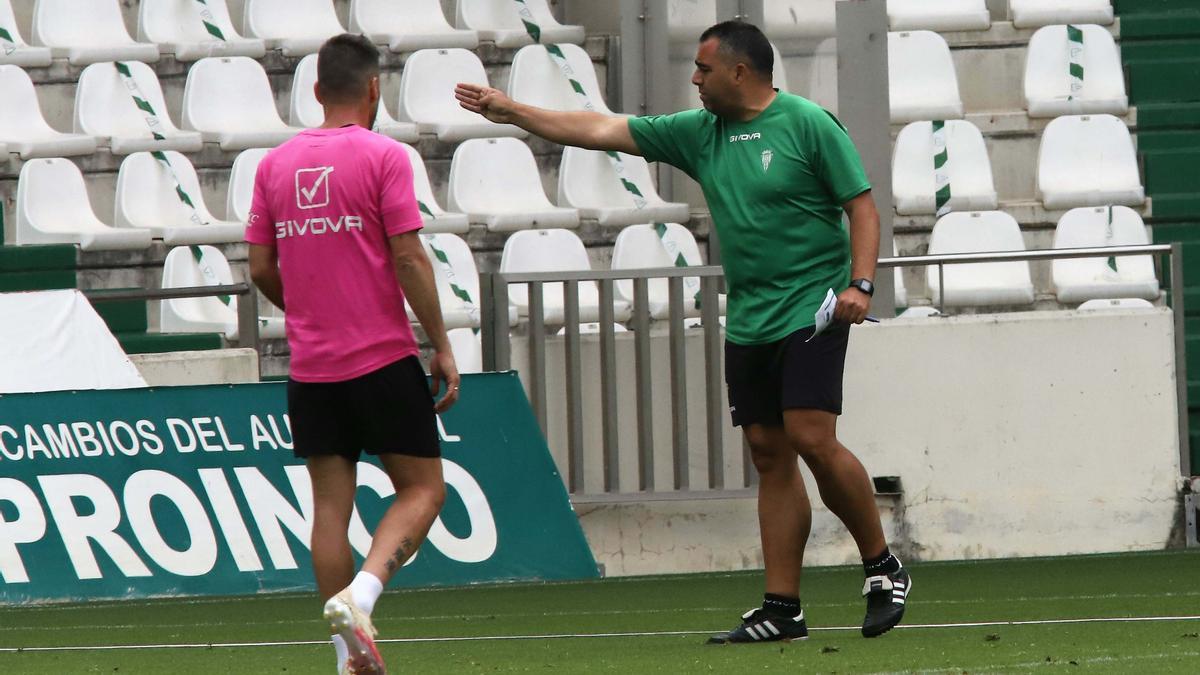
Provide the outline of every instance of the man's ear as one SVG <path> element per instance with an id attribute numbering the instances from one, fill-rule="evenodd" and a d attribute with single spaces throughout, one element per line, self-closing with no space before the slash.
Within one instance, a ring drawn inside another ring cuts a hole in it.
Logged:
<path id="1" fill-rule="evenodd" d="M 739 84 L 743 83 L 748 79 L 750 72 L 748 67 L 746 64 L 739 62 L 734 66 L 734 81 Z"/>
<path id="2" fill-rule="evenodd" d="M 320 85 L 319 81 L 313 83 L 313 89 L 316 100 L 324 106 L 324 102 Z"/>

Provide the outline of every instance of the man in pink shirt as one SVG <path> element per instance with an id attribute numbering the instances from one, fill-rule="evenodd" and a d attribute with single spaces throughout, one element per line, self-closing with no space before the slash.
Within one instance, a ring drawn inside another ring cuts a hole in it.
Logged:
<path id="1" fill-rule="evenodd" d="M 302 133 L 269 153 L 259 165 L 246 235 L 252 280 L 270 301 L 287 311 L 287 333 L 291 354 L 288 404 L 296 456 L 305 458 L 312 483 L 314 514 L 311 545 L 314 571 L 337 652 L 339 672 L 384 673 L 384 664 L 375 646 L 370 614 L 386 582 L 416 552 L 441 508 L 445 496 L 435 412 L 444 411 L 458 399 L 459 379 L 442 318 L 432 269 L 418 234 L 422 224 L 413 187 L 412 166 L 402 146 L 371 131 L 379 104 L 379 52 L 367 38 L 345 34 L 329 39 L 319 52 L 316 94 L 325 109 L 325 124 Z M 396 497 L 380 522 L 361 570 L 356 575 L 347 532 L 354 503 L 357 461 L 362 450 L 377 456 L 394 484 Z M 406 297 L 436 351 L 431 363 L 432 391 L 418 359 L 418 346 L 405 311 Z M 448 391 L 435 405 L 442 380 Z"/>

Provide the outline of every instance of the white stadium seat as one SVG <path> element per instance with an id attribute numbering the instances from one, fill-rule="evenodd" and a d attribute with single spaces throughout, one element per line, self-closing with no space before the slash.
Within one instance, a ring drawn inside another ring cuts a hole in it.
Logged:
<path id="1" fill-rule="evenodd" d="M 455 29 L 447 20 L 439 0 L 406 0 L 403 12 L 397 11 L 393 0 L 351 0 L 349 26 L 351 32 L 365 34 L 378 44 L 386 44 L 392 52 L 409 52 L 421 49 L 440 48 L 458 48 L 473 49 L 478 46 L 479 38 L 475 31 Z"/>
<path id="2" fill-rule="evenodd" d="M 459 28 L 477 31 L 480 41 L 494 41 L 497 46 L 506 48 L 517 47 L 533 43 L 518 12 L 518 4 L 512 0 L 458 0 L 457 7 L 456 23 Z M 531 13 L 533 22 L 541 26 L 541 43 L 582 43 L 585 37 L 584 28 L 580 26 L 560 24 L 551 12 L 546 0 L 524 0 L 524 4 Z"/>
<path id="3" fill-rule="evenodd" d="M 80 75 L 74 105 L 74 132 L 97 137 L 101 146 L 108 146 L 113 154 L 122 155 L 145 150 L 175 150 L 183 152 L 196 152 L 202 148 L 203 142 L 199 133 L 180 131 L 171 120 L 157 76 L 151 67 L 141 62 L 124 62 L 144 99 L 155 111 L 159 124 L 152 130 L 143 111 L 138 108 L 115 63 L 97 63 L 87 66 Z M 159 140 L 154 139 L 154 133 L 166 138 Z"/>
<path id="4" fill-rule="evenodd" d="M 769 38 L 782 41 L 799 39 L 806 40 L 828 38 L 836 35 L 836 3 L 832 0 L 773 0 L 763 3 L 763 7 L 765 22 L 764 31 Z"/>
<path id="5" fill-rule="evenodd" d="M 457 142 L 467 139 L 504 136 L 525 138 L 526 132 L 513 125 L 492 123 L 481 116 L 463 109 L 454 96 L 455 83 L 472 83 L 488 86 L 488 78 L 482 62 L 475 53 L 462 49 L 431 49 L 417 51 L 407 58 L 401 79 L 399 105 L 399 120 L 415 122 L 422 134 L 436 134 L 440 141 Z"/>
<path id="6" fill-rule="evenodd" d="M 563 153 L 559 171 L 557 203 L 561 206 L 578 209 L 581 219 L 596 220 L 602 226 L 620 226 L 652 222 L 685 221 L 689 218 L 689 204 L 666 202 L 656 193 L 647 161 L 641 157 L 620 153 L 625 172 L 624 177 L 638 186 L 646 202 L 645 207 L 640 209 L 635 205 L 634 197 L 624 186 L 606 153 L 568 146 Z"/>
<path id="7" fill-rule="evenodd" d="M 159 58 L 159 47 L 154 44 L 134 41 L 125 26 L 118 0 L 36 0 L 32 22 L 32 40 L 34 44 L 50 48 L 54 57 L 68 59 L 71 64 L 80 65 L 108 61 L 133 61 L 156 62 Z"/>
<path id="8" fill-rule="evenodd" d="M 174 180 L 166 168 L 148 152 L 133 153 L 124 159 L 118 172 L 115 202 L 115 224 L 119 227 L 145 228 L 169 245 L 239 242 L 244 234 L 244 223 L 217 220 L 210 212 L 204 202 L 195 169 L 186 157 L 174 151 L 167 151 L 165 155 L 174 170 L 180 185 L 190 198 L 201 223 L 193 222 L 193 211 L 179 198 Z"/>
<path id="9" fill-rule="evenodd" d="M 446 331 L 451 345 L 451 350 L 455 358 L 455 364 L 460 374 L 483 373 L 483 360 L 480 336 L 472 328 L 459 328 Z"/>
<path id="10" fill-rule="evenodd" d="M 888 33 L 889 86 L 892 123 L 900 123 L 938 119 L 942 120 L 963 118 L 963 105 L 960 95 L 955 69 L 947 43 L 939 34 L 929 31 Z"/>
<path id="11" fill-rule="evenodd" d="M 197 298 L 168 299 L 160 302 L 160 333 L 174 333 L 218 332 L 230 339 L 238 338 L 237 296 L 210 296 Z M 177 288 L 203 286 L 232 285 L 235 281 L 228 261 L 218 248 L 206 245 L 176 247 L 169 251 L 164 262 L 161 288 Z M 263 338 L 281 338 L 285 336 L 285 318 L 276 316 L 259 317 L 259 335 Z"/>
<path id="12" fill-rule="evenodd" d="M 1063 115 L 1107 113 L 1122 116 L 1128 111 L 1129 106 L 1121 57 L 1111 33 L 1103 27 L 1092 25 L 1079 26 L 1083 34 L 1083 49 L 1081 62 L 1084 72 L 1081 91 L 1071 93 L 1070 57 L 1067 26 L 1042 27 L 1031 38 L 1027 54 L 1024 78 L 1024 94 L 1030 117 L 1054 117 Z"/>
<path id="13" fill-rule="evenodd" d="M 465 328 L 478 328 L 480 324 L 480 312 L 483 302 L 481 297 L 478 272 L 473 254 L 465 240 L 455 234 L 422 234 L 422 240 L 432 265 L 444 323 L 448 329 Z M 465 291 L 471 299 L 470 305 L 454 293 L 451 283 Z M 441 263 L 434 254 L 433 245 L 446 255 L 447 263 Z"/>
<path id="14" fill-rule="evenodd" d="M 890 27 L 893 31 L 916 30 L 930 30 L 943 32 L 958 31 L 989 30 L 991 23 L 991 17 L 985 0 L 886 0 Z"/>
<path id="15" fill-rule="evenodd" d="M 403 144 L 412 165 L 415 194 L 419 204 L 425 205 L 422 214 L 424 225 L 422 232 L 427 233 L 449 233 L 464 234 L 469 231 L 469 218 L 464 214 L 445 211 L 436 198 L 423 159 L 412 145 Z"/>
<path id="16" fill-rule="evenodd" d="M 618 235 L 614 243 L 611 267 L 615 270 L 623 270 L 676 267 L 676 264 L 653 225 L 641 224 L 624 228 Z M 677 223 L 666 223 L 666 238 L 678 253 L 682 255 L 689 266 L 703 266 L 698 245 L 691 231 Z M 665 279 L 651 279 L 648 284 L 649 311 L 652 318 L 658 320 L 669 319 L 669 282 Z M 699 277 L 689 277 L 683 288 L 683 296 L 685 316 L 692 317 L 700 316 L 702 310 L 697 304 L 694 293 L 700 289 Z M 634 306 L 634 282 L 627 279 L 614 282 L 614 297 Z M 725 315 L 725 297 L 721 295 L 718 302 L 718 314 Z"/>
<path id="17" fill-rule="evenodd" d="M 578 227 L 579 213 L 576 209 L 556 207 L 546 197 L 536 161 L 529 147 L 518 139 L 500 138 L 496 139 L 474 139 L 463 142 L 454 152 L 451 166 L 447 201 L 450 210 L 467 214 L 470 222 L 485 224 L 490 231 L 505 232 L 533 228 Z"/>
<path id="18" fill-rule="evenodd" d="M 232 23 L 226 0 L 205 0 L 204 5 L 195 0 L 150 0 L 139 4 L 138 40 L 157 44 L 161 54 L 173 54 L 177 61 L 194 61 L 200 58 L 215 56 L 245 56 L 253 58 L 262 58 L 267 50 L 262 40 L 242 37 Z"/>
<path id="19" fill-rule="evenodd" d="M 16 204 L 16 245 L 53 244 L 77 244 L 84 250 L 144 249 L 151 245 L 151 232 L 143 229 L 114 228 L 99 220 L 91 206 L 82 173 L 73 162 L 61 158 L 32 159 L 22 166 L 18 180 Z"/>
<path id="20" fill-rule="evenodd" d="M 591 270 L 591 264 L 582 240 L 573 232 L 563 229 L 514 232 L 505 242 L 500 265 L 500 273 L 541 272 L 578 272 Z M 546 324 L 561 325 L 565 321 L 564 287 L 563 283 L 544 283 L 543 288 L 543 317 Z M 579 318 L 581 323 L 599 321 L 599 293 L 595 282 L 585 281 L 578 284 Z M 529 290 L 527 284 L 510 284 L 509 297 L 521 317 L 529 317 Z M 624 321 L 630 317 L 630 307 L 623 301 L 614 299 L 615 320 Z"/>
<path id="21" fill-rule="evenodd" d="M 0 65 L 0 143 L 6 144 L 8 152 L 19 153 L 22 159 L 84 155 L 89 155 L 95 152 L 97 145 L 96 139 L 88 135 L 63 133 L 52 129 L 43 117 L 33 83 L 27 73 L 16 65 Z"/>
<path id="22" fill-rule="evenodd" d="M 980 131 L 971 122 L 960 120 L 948 120 L 945 125 L 948 162 L 945 168 L 950 178 L 951 198 L 948 206 L 954 211 L 980 211 L 997 209 L 998 201 L 987 149 Z M 934 162 L 933 126 L 931 122 L 914 122 L 903 128 L 895 143 L 892 168 L 893 192 L 897 214 L 908 215 L 936 213 L 936 185 Z"/>
<path id="23" fill-rule="evenodd" d="M 269 151 L 267 148 L 252 148 L 240 152 L 235 159 L 232 166 L 227 193 L 226 220 L 241 223 L 247 223 L 252 205 L 254 184 L 258 166 Z"/>
<path id="24" fill-rule="evenodd" d="M 908 307 L 908 293 L 905 285 L 901 266 L 893 269 L 894 283 L 894 307 L 899 308 Z M 893 239 L 893 257 L 899 257 L 899 251 Z"/>
<path id="25" fill-rule="evenodd" d="M 669 39 L 673 42 L 684 43 L 694 45 L 704 30 L 715 23 L 717 18 L 716 0 L 668 0 L 667 11 Z"/>
<path id="26" fill-rule="evenodd" d="M 541 108 L 570 111 L 585 110 L 583 99 L 574 89 L 555 61 L 543 45 L 529 45 L 518 50 L 513 59 L 509 80 L 508 93 L 514 100 Z M 605 102 L 591 59 L 580 46 L 572 44 L 559 45 L 569 66 L 574 72 L 573 76 L 582 86 L 595 111 L 607 114 L 614 114 Z"/>
<path id="27" fill-rule="evenodd" d="M 1009 0 L 1010 12 L 1014 26 L 1018 28 L 1030 28 L 1048 25 L 1063 24 L 1112 24 L 1114 19 L 1113 7 L 1110 0 Z"/>
<path id="28" fill-rule="evenodd" d="M 337 16 L 332 0 L 245 0 L 243 25 L 249 36 L 264 40 L 268 48 L 281 50 L 285 56 L 301 56 L 317 52 L 323 43 L 331 37 L 345 32 Z"/>
<path id="29" fill-rule="evenodd" d="M 1152 258 L 1148 256 L 1115 257 L 1116 271 L 1110 267 L 1106 258 L 1066 259 L 1052 261 L 1052 275 L 1057 297 L 1061 303 L 1076 303 L 1094 299 L 1139 298 L 1154 301 L 1159 295 L 1159 287 Z M 1055 233 L 1054 248 L 1089 248 L 1094 247 L 1147 245 L 1151 242 L 1143 221 L 1135 211 L 1123 206 L 1105 207 L 1073 208 L 1059 220 Z"/>
<path id="30" fill-rule="evenodd" d="M 199 131 L 205 141 L 219 143 L 223 150 L 239 150 L 254 147 L 273 147 L 291 138 L 303 129 L 286 125 L 279 116 L 266 72 L 258 62 L 247 57 L 202 58 L 189 69 L 184 91 L 182 123 L 184 129 Z"/>
<path id="31" fill-rule="evenodd" d="M 295 70 L 291 92 L 289 121 L 294 126 L 312 128 L 317 127 L 324 123 L 324 109 L 317 99 L 314 89 L 317 79 L 317 54 L 311 54 L 301 59 Z M 374 130 L 379 133 L 404 142 L 414 142 L 420 139 L 416 124 L 396 122 L 388 112 L 381 97 Z"/>
<path id="32" fill-rule="evenodd" d="M 1112 204 L 1141 205 L 1145 199 L 1133 143 L 1129 130 L 1121 120 L 1111 115 L 1062 116 L 1051 121 L 1044 130 L 1039 150 L 1037 181 L 1039 194 L 1047 210 Z"/>
<path id="33" fill-rule="evenodd" d="M 0 65 L 15 65 L 25 67 L 47 67 L 53 62 L 50 48 L 30 46 L 24 40 L 18 28 L 10 0 L 0 0 L 0 28 L 7 32 L 10 39 L 0 38 Z"/>
<path id="34" fill-rule="evenodd" d="M 1031 304 L 1035 299 L 1028 261 L 1008 262 L 955 264 L 945 266 L 946 306 L 1007 306 Z M 930 239 L 928 255 L 1026 250 L 1018 222 L 1007 213 L 996 211 L 985 212 L 961 212 L 948 214 L 937 221 Z M 938 269 L 934 264 L 926 268 L 927 283 L 934 305 L 938 305 L 941 300 Z"/>

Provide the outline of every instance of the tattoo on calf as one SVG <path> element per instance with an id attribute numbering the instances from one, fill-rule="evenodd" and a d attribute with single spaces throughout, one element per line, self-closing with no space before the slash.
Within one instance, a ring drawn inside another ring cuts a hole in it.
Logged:
<path id="1" fill-rule="evenodd" d="M 386 561 L 385 566 L 389 574 L 395 573 L 403 564 L 407 560 L 415 553 L 415 546 L 410 538 L 405 537 L 393 555 Z"/>

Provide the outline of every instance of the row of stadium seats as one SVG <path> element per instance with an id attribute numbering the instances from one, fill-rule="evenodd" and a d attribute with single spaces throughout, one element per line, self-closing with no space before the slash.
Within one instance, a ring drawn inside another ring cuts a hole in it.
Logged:
<path id="1" fill-rule="evenodd" d="M 1052 260 L 1052 281 L 1058 301 L 1067 305 L 1102 299 L 1136 298 L 1151 301 L 1159 298 L 1159 288 L 1153 262 L 1149 256 Z M 1035 299 L 1029 262 L 1007 262 L 948 265 L 944 268 L 945 306 L 952 307 L 1020 306 L 1033 303 Z M 1027 250 L 1019 225 L 1009 214 L 998 211 L 950 213 L 937 221 L 930 239 L 928 255 Z M 1123 205 L 1071 209 L 1057 223 L 1053 248 L 1077 248 L 1143 245 L 1151 243 L 1141 216 Z M 935 305 L 943 302 L 938 267 L 927 267 L 925 276 L 930 298 Z M 896 272 L 897 306 L 905 306 L 909 300 L 901 275 Z"/>
<path id="2" fill-rule="evenodd" d="M 1036 167 L 1038 196 L 1047 210 L 1114 204 L 1137 206 L 1146 202 L 1132 137 L 1125 123 L 1111 115 L 1070 115 L 1054 119 L 1043 132 Z M 952 211 L 997 209 L 998 203 L 988 151 L 981 133 L 970 121 L 947 120 L 944 129 L 944 147 L 937 143 L 933 122 L 913 122 L 902 129 L 894 145 L 892 176 L 896 212 L 902 215 L 922 215 L 937 213 L 938 170 L 946 175 L 950 194 L 947 205 Z M 941 150 L 945 150 L 946 162 L 936 170 L 934 157 Z"/>
<path id="3" fill-rule="evenodd" d="M 1123 116 L 1129 108 L 1119 50 L 1110 32 L 1099 25 L 1082 25 L 1082 51 L 1076 58 L 1082 69 L 1078 82 L 1074 81 L 1071 74 L 1071 51 L 1075 49 L 1068 37 L 1068 25 L 1054 25 L 1039 29 L 1030 40 L 1027 54 L 1024 81 L 1024 100 L 1029 117 L 1053 117 L 1062 115 L 1105 113 Z M 964 106 L 960 95 L 957 76 L 948 43 L 939 34 L 928 31 L 888 33 L 890 110 L 892 123 L 934 119 L 957 119 L 964 117 Z"/>
<path id="4" fill-rule="evenodd" d="M 482 39 L 506 48 L 533 43 L 518 13 L 518 5 L 510 0 L 457 0 L 457 29 L 449 25 L 438 0 L 405 0 L 402 8 L 390 0 L 351 0 L 349 27 L 342 26 L 332 0 L 244 0 L 243 24 L 247 38 L 236 31 L 225 0 L 143 0 L 139 7 L 137 41 L 126 30 L 118 0 L 37 0 L 34 8 L 30 43 L 25 42 L 16 24 L 10 0 L 0 0 L 0 25 L 13 37 L 10 48 L 0 51 L 0 63 L 37 67 L 50 65 L 53 58 L 67 58 L 74 66 L 114 60 L 156 62 L 162 54 L 172 54 L 179 61 L 190 61 L 209 56 L 233 56 L 262 57 L 268 49 L 280 49 L 288 57 L 315 53 L 326 38 L 346 32 L 362 33 L 398 52 L 435 47 L 475 47 Z M 547 42 L 582 42 L 584 35 L 583 27 L 559 25 L 545 0 L 523 0 Z"/>
<path id="5" fill-rule="evenodd" d="M 276 146 L 305 127 L 319 126 L 323 112 L 312 91 L 316 76 L 316 54 L 302 58 L 295 71 L 290 104 L 290 125 L 280 119 L 267 75 L 260 63 L 248 57 L 217 57 L 200 59 L 188 72 L 182 104 L 182 132 L 171 120 L 157 75 L 146 63 L 121 62 L 138 91 L 132 93 L 116 62 L 95 63 L 82 70 L 76 92 L 73 135 L 55 130 L 44 119 L 31 78 L 18 66 L 0 64 L 0 99 L 10 102 L 0 113 L 0 142 L 24 158 L 85 155 L 107 145 L 115 155 L 144 150 L 198 151 L 203 142 L 216 142 L 225 150 Z M 401 79 L 397 122 L 381 100 L 377 130 L 401 141 L 414 141 L 424 132 L 449 143 L 472 138 L 504 136 L 523 137 L 527 134 L 515 126 L 495 124 L 460 108 L 453 96 L 454 85 L 459 82 L 489 83 L 486 70 L 476 54 L 465 49 L 418 50 L 409 57 Z M 516 100 L 559 109 L 583 108 L 583 104 L 542 46 L 528 46 L 515 55 L 509 89 Z M 609 113 L 589 56 L 575 44 L 561 47 L 596 110 Z M 134 100 L 135 93 L 153 109 L 160 124 L 151 130 L 145 112 Z M 235 98 L 225 94 L 230 90 L 240 92 Z"/>
<path id="6" fill-rule="evenodd" d="M 16 205 L 16 245 L 77 244 L 85 250 L 142 249 L 158 238 L 171 245 L 238 242 L 249 212 L 257 166 L 268 150 L 260 148 L 243 151 L 233 163 L 226 203 L 226 221 L 215 217 L 204 201 L 195 168 L 187 157 L 175 151 L 164 151 L 158 159 L 149 151 L 133 152 L 122 161 L 117 176 L 112 228 L 100 220 L 90 204 L 82 172 L 66 158 L 41 158 L 25 162 L 18 178 Z M 624 188 L 606 154 L 577 148 L 565 148 L 559 169 L 558 207 L 547 199 L 533 152 L 519 139 L 473 139 L 458 145 L 451 164 L 447 212 L 437 200 L 421 157 L 413 147 L 404 145 L 413 164 L 415 189 L 429 231 L 466 233 L 474 222 L 496 232 L 549 227 L 577 227 L 581 219 L 594 220 L 604 226 L 619 226 L 651 221 L 687 221 L 690 212 L 687 204 L 666 202 L 654 192 L 648 164 L 639 157 L 622 155 L 626 178 L 641 186 L 645 203 L 640 208 Z"/>

